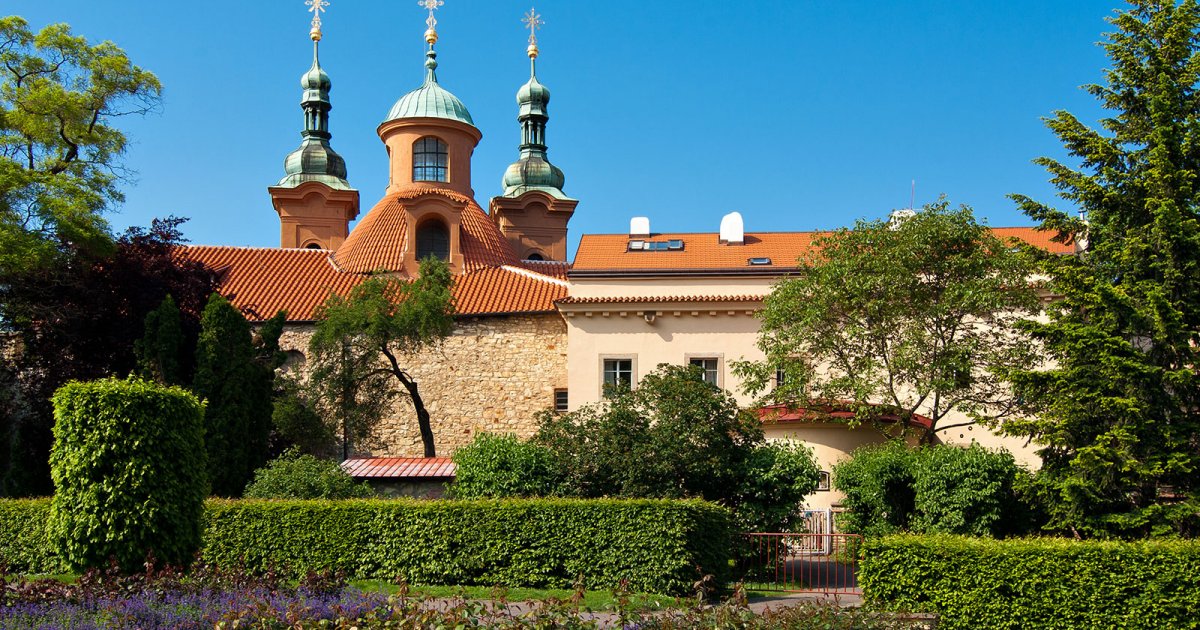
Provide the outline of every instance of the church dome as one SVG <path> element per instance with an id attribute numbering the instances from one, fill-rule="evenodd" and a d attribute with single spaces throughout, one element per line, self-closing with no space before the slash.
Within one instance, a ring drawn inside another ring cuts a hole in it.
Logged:
<path id="1" fill-rule="evenodd" d="M 526 105 L 536 102 L 544 105 L 548 104 L 550 97 L 550 90 L 536 79 L 536 77 L 531 77 L 519 90 L 517 94 L 517 101 L 519 105 Z"/>
<path id="2" fill-rule="evenodd" d="M 425 82 L 418 88 L 401 97 L 393 106 L 386 117 L 385 122 L 403 118 L 418 118 L 423 117 L 455 120 L 473 126 L 473 121 L 466 107 L 458 98 L 438 84 L 434 70 L 437 66 L 435 51 L 429 50 L 425 66 L 427 70 Z"/>
<path id="3" fill-rule="evenodd" d="M 331 80 L 328 74 L 322 69 L 315 59 L 312 66 L 301 78 L 301 87 L 306 90 L 328 92 L 331 88 Z"/>
<path id="4" fill-rule="evenodd" d="M 508 167 L 503 178 L 504 196 L 515 196 L 526 190 L 550 188 L 561 191 L 566 180 L 563 171 L 538 155 L 524 156 Z"/>

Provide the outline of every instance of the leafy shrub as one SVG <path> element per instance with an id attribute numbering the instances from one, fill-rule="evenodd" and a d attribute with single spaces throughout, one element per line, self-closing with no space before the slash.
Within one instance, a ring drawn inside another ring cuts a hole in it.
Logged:
<path id="1" fill-rule="evenodd" d="M 0 499 L 0 565 L 16 573 L 64 573 L 68 568 L 56 554 L 47 536 L 46 525 L 50 510 L 50 499 Z"/>
<path id="2" fill-rule="evenodd" d="M 205 454 L 202 430 L 203 405 L 190 393 L 177 387 L 166 387 L 139 380 L 106 380 L 70 383 L 57 390 L 52 400 L 55 410 L 54 443 L 50 457 L 51 473 L 56 489 L 49 516 L 49 538 L 60 556 L 74 569 L 102 566 L 112 557 L 125 571 L 135 570 L 150 553 L 171 564 L 186 564 L 200 544 L 202 505 L 207 492 Z"/>
<path id="3" fill-rule="evenodd" d="M 833 467 L 833 484 L 845 494 L 844 505 L 848 510 L 842 516 L 839 524 L 844 531 L 874 536 L 898 532 L 908 527 L 915 507 L 915 466 L 918 452 L 899 441 L 890 441 L 882 445 L 862 447 L 853 452 L 851 458 Z"/>
<path id="4" fill-rule="evenodd" d="M 1017 466 L 1009 452 L 988 450 L 976 444 L 966 448 L 944 445 L 914 449 L 899 441 L 856 449 L 851 459 L 834 466 L 834 485 L 846 494 L 845 505 L 849 510 L 839 523 L 846 531 L 868 535 L 884 535 L 903 531 L 993 536 L 1021 533 L 1028 529 L 1031 511 L 1018 497 L 1015 486 L 1029 474 Z"/>
<path id="5" fill-rule="evenodd" d="M 453 495 L 460 498 L 491 498 L 547 496 L 553 494 L 559 480 L 551 452 L 543 445 L 522 441 L 514 435 L 493 435 L 480 432 L 470 444 L 456 451 L 453 456 L 455 467 L 455 479 L 452 489 Z"/>
<path id="6" fill-rule="evenodd" d="M 804 498 L 816 490 L 820 477 L 820 470 L 813 458 L 810 449 L 801 445 L 784 442 L 767 442 L 757 446 L 750 452 L 737 496 L 736 519 L 740 530 L 760 532 L 791 531 L 801 513 Z"/>
<path id="7" fill-rule="evenodd" d="M 374 493 L 365 482 L 357 482 L 341 468 L 336 461 L 317 458 L 291 449 L 256 471 L 254 480 L 247 486 L 244 496 L 248 498 L 271 499 L 342 499 L 371 497 Z"/>
<path id="8" fill-rule="evenodd" d="M 354 577 L 392 579 L 399 576 L 418 584 L 494 585 L 567 588 L 581 577 L 588 588 L 613 588 L 624 579 L 636 592 L 687 593 L 703 571 L 725 579 L 732 530 L 727 509 L 697 501 L 529 499 L 461 501 L 372 500 L 358 501 L 211 501 L 209 505 L 203 560 L 221 567 L 243 563 L 253 571 L 282 566 L 299 575 L 311 569 L 343 570 Z"/>
<path id="9" fill-rule="evenodd" d="M 985 536 L 1003 534 L 1018 528 L 1017 515 L 1021 512 L 1014 491 L 1014 483 L 1023 472 L 1008 451 L 990 451 L 976 444 L 966 448 L 942 446 L 923 449 L 916 458 L 915 491 L 915 511 L 911 529 L 924 533 L 940 533 Z"/>
<path id="10" fill-rule="evenodd" d="M 859 578 L 867 600 L 890 608 L 931 610 L 940 614 L 940 628 L 1195 628 L 1200 607 L 1200 541 L 1107 542 L 1060 539 L 1023 539 L 997 540 L 940 535 L 930 536 L 901 535 L 866 540 Z"/>

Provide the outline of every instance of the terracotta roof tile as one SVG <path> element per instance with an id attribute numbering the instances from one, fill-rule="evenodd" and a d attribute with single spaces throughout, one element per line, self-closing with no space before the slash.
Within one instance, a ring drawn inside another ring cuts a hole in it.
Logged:
<path id="1" fill-rule="evenodd" d="M 455 465 L 449 457 L 436 457 L 432 458 L 350 458 L 341 463 L 342 469 L 352 477 L 359 479 L 369 478 L 374 479 L 449 479 L 455 477 Z"/>
<path id="2" fill-rule="evenodd" d="M 567 296 L 567 287 L 565 282 L 544 276 L 522 269 L 510 267 L 500 267 L 472 272 L 456 278 L 454 287 L 455 307 L 457 313 L 463 315 L 499 313 L 555 311 L 554 302 Z"/>
<path id="3" fill-rule="evenodd" d="M 849 420 L 855 418 L 856 414 L 845 408 L 852 406 L 847 402 L 841 402 L 837 404 L 818 409 L 802 408 L 791 408 L 784 405 L 769 405 L 761 407 L 756 411 L 762 424 L 808 423 L 819 423 L 834 420 Z M 913 414 L 908 424 L 927 429 L 932 428 L 933 422 L 929 417 L 918 414 Z M 894 414 L 885 414 L 879 419 L 886 422 L 896 422 L 899 418 Z"/>
<path id="4" fill-rule="evenodd" d="M 409 227 L 406 220 L 405 202 L 427 195 L 443 196 L 461 207 L 460 249 L 463 256 L 465 271 L 516 263 L 517 256 L 491 219 L 471 198 L 445 189 L 422 186 L 413 186 L 388 195 L 378 202 L 358 224 L 334 254 L 333 259 L 339 270 L 357 273 L 368 273 L 381 270 L 394 271 L 401 270 L 407 252 Z"/>
<path id="5" fill-rule="evenodd" d="M 766 272 L 779 272 L 795 267 L 797 259 L 803 254 L 812 251 L 816 239 L 831 232 L 762 232 L 745 234 L 745 243 L 741 245 L 724 245 L 719 243 L 719 233 L 672 233 L 654 234 L 641 240 L 656 241 L 683 240 L 684 250 L 670 251 L 628 251 L 628 244 L 631 239 L 627 234 L 596 234 L 583 236 L 570 271 L 639 270 L 746 270 L 757 269 Z M 1075 246 L 1052 242 L 1053 232 L 1043 232 L 1031 227 L 993 228 L 993 233 L 1000 237 L 1017 239 L 1057 254 L 1071 254 Z M 770 258 L 770 265 L 752 266 L 747 262 L 752 258 Z"/>
<path id="6" fill-rule="evenodd" d="M 252 320 L 262 320 L 281 310 L 287 311 L 289 321 L 311 321 L 318 307 L 333 293 L 344 295 L 367 276 L 339 271 L 329 261 L 331 252 L 323 250 L 227 247 L 219 246 L 189 246 L 178 249 L 178 255 L 201 262 L 218 273 L 220 278 L 219 291 Z M 566 281 L 516 267 L 503 266 L 473 271 L 454 278 L 453 291 L 457 315 L 468 315 L 554 311 L 554 301 L 567 295 Z"/>
<path id="7" fill-rule="evenodd" d="M 363 276 L 338 272 L 329 262 L 330 251 L 325 250 L 231 247 L 223 246 L 183 246 L 176 250 L 179 256 L 201 262 L 219 274 L 219 292 L 251 320 L 262 320 L 270 317 L 280 310 L 286 311 L 290 321 L 312 321 L 316 309 L 333 293 L 344 294 L 363 280 Z"/>
<path id="8" fill-rule="evenodd" d="M 515 265 L 522 268 L 562 280 L 566 280 L 570 267 L 570 263 L 562 261 L 547 261 L 521 260 Z"/>
<path id="9" fill-rule="evenodd" d="M 646 303 L 669 302 L 761 302 L 765 296 L 759 295 L 731 295 L 727 296 L 709 295 L 686 295 L 684 296 L 623 296 L 583 297 L 569 296 L 555 301 L 559 304 L 591 304 L 614 303 Z"/>

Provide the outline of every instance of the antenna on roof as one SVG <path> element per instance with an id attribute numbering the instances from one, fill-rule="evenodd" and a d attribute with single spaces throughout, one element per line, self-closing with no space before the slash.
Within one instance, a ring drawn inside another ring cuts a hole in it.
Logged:
<path id="1" fill-rule="evenodd" d="M 915 177 L 911 182 L 910 203 L 908 207 L 911 210 L 913 210 L 915 205 Z"/>

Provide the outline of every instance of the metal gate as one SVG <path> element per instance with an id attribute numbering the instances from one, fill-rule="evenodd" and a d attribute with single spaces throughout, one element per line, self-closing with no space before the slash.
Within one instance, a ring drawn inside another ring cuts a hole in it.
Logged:
<path id="1" fill-rule="evenodd" d="M 861 536 L 855 534 L 815 533 L 747 533 L 742 536 L 743 544 L 739 554 L 738 576 L 748 590 L 825 593 L 829 594 L 862 594 L 857 582 L 858 557 L 861 549 Z"/>

